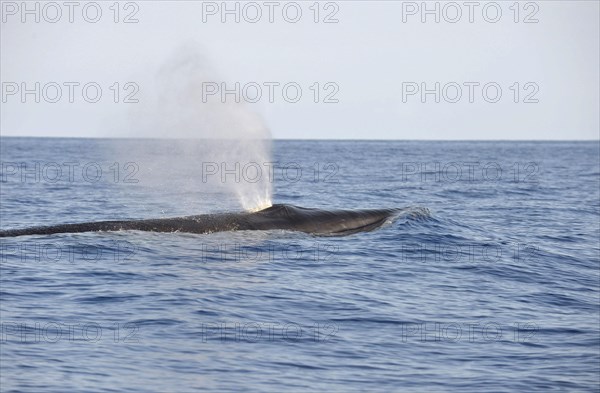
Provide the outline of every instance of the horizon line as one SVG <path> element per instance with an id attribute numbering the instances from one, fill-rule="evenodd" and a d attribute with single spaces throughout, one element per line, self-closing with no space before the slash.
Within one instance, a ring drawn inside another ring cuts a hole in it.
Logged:
<path id="1" fill-rule="evenodd" d="M 251 140 L 256 139 L 260 140 L 287 141 L 380 141 L 395 141 L 418 142 L 600 142 L 600 138 L 596 139 L 412 139 L 376 138 L 372 139 L 362 138 L 243 138 L 235 139 L 231 138 L 227 139 L 213 138 L 174 138 L 152 137 L 123 137 L 113 136 L 109 137 L 89 136 L 45 136 L 23 135 L 0 135 L 0 138 L 27 138 L 50 139 L 85 139 L 128 140 L 163 140 L 167 141 L 182 140 L 217 140 L 221 141 L 230 140 Z"/>

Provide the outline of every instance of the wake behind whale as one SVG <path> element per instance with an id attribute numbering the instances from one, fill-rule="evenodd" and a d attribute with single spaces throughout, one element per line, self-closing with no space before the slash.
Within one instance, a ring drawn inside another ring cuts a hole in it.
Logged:
<path id="1" fill-rule="evenodd" d="M 268 208 L 255 212 L 220 213 L 170 218 L 137 220 L 105 221 L 45 226 L 0 231 L 0 237 L 12 237 L 28 235 L 44 235 L 64 233 L 135 230 L 153 232 L 175 232 L 205 234 L 216 232 L 246 230 L 283 230 L 298 231 L 321 236 L 342 236 L 369 231 L 378 228 L 387 222 L 391 222 L 402 213 L 422 215 L 427 215 L 427 210 L 420 208 L 404 208 L 353 210 L 326 210 L 310 208 L 306 208 L 283 204 L 275 204 Z"/>

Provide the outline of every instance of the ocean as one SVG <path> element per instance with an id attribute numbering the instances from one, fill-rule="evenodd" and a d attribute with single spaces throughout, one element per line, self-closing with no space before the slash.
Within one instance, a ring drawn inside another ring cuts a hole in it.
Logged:
<path id="1" fill-rule="evenodd" d="M 5 392 L 194 392 L 273 392 L 600 391 L 600 143 L 596 142 L 273 141 L 271 161 L 224 166 L 218 161 L 204 161 L 202 151 L 214 147 L 162 140 L 5 138 L 0 139 L 0 229 L 102 220 L 154 218 L 240 210 L 239 192 L 252 193 L 258 175 L 272 187 L 272 202 L 326 209 L 420 207 L 429 214 L 402 217 L 374 231 L 342 237 L 321 237 L 286 231 L 226 232 L 203 235 L 178 233 L 108 232 L 2 238 L 0 244 L 0 391 Z"/>

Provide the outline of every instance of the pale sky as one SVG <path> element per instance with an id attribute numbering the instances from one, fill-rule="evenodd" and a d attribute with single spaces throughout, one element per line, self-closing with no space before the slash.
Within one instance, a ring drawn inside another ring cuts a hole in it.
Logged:
<path id="1" fill-rule="evenodd" d="M 200 137 L 247 134 L 255 135 L 257 129 L 268 128 L 274 138 L 315 139 L 599 139 L 599 35 L 599 1 L 586 1 L 484 2 L 426 2 L 429 13 L 423 12 L 422 2 L 384 1 L 288 2 L 226 2 L 231 14 L 223 13 L 222 2 L 164 1 L 119 2 L 118 16 L 112 2 L 76 2 L 72 9 L 63 2 L 26 2 L 31 13 L 24 12 L 21 1 L 2 1 L 1 46 L 1 77 L 2 83 L 1 136 L 143 137 Z M 223 87 L 234 93 L 238 82 L 240 98 L 257 102 L 235 103 L 235 93 L 220 96 Z M 103 95 L 94 102 L 98 86 Z"/>

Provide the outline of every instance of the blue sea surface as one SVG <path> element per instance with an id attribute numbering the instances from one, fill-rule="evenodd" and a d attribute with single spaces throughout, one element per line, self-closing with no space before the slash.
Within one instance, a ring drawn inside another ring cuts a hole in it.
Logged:
<path id="1" fill-rule="evenodd" d="M 273 186 L 273 202 L 328 209 L 422 207 L 430 213 L 405 216 L 375 231 L 343 237 L 321 237 L 287 231 L 225 232 L 206 235 L 128 231 L 1 238 L 0 247 L 0 391 L 5 392 L 194 392 L 360 392 L 600 391 L 600 163 L 598 142 L 429 142 L 407 141 L 273 141 L 272 167 L 258 163 Z M 90 221 L 168 217 L 241 209 L 234 190 L 252 192 L 254 185 L 244 167 L 226 166 L 224 176 L 207 174 L 201 142 L 154 140 L 0 138 L 0 229 Z"/>

